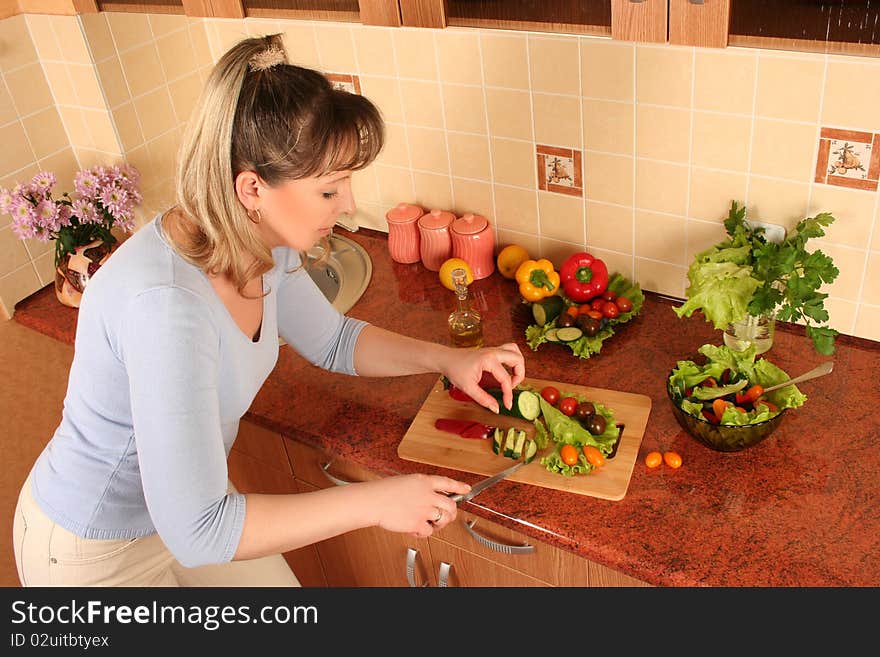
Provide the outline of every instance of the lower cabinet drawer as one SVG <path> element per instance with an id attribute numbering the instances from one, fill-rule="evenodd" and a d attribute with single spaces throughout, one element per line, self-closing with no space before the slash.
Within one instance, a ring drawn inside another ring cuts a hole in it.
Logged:
<path id="1" fill-rule="evenodd" d="M 547 583 L 472 553 L 432 536 L 429 540 L 432 566 L 434 570 L 431 579 L 437 582 L 436 586 L 461 587 L 547 587 Z"/>

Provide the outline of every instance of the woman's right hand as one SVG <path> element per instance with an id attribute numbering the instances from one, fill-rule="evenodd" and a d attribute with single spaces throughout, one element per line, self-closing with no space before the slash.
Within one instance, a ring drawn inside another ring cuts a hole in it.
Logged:
<path id="1" fill-rule="evenodd" d="M 364 491 L 373 510 L 374 524 L 390 531 L 412 534 L 424 538 L 456 519 L 457 505 L 448 494 L 465 494 L 471 489 L 468 484 L 443 476 L 419 474 L 395 476 L 363 483 Z"/>

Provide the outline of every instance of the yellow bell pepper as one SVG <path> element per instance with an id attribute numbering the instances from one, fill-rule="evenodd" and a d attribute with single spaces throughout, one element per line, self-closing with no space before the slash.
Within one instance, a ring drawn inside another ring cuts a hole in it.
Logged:
<path id="1" fill-rule="evenodd" d="M 535 302 L 558 293 L 560 282 L 560 276 L 554 269 L 552 262 L 544 258 L 537 260 L 525 260 L 518 268 L 515 275 L 515 279 L 519 284 L 519 290 L 522 297 L 529 302 Z"/>

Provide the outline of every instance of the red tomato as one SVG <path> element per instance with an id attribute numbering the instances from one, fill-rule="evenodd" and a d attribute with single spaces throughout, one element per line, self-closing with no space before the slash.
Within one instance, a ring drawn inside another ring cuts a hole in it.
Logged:
<path id="1" fill-rule="evenodd" d="M 577 449 L 573 445 L 569 444 L 564 444 L 560 451 L 560 456 L 565 464 L 570 465 L 575 465 L 578 460 L 578 456 Z"/>
<path id="2" fill-rule="evenodd" d="M 602 308 L 602 313 L 605 317 L 610 318 L 617 318 L 620 314 L 620 309 L 614 301 L 606 301 Z"/>
<path id="3" fill-rule="evenodd" d="M 599 449 L 591 445 L 584 445 L 582 449 L 585 456 L 588 462 L 595 467 L 601 467 L 605 462 L 605 457 Z"/>
<path id="4" fill-rule="evenodd" d="M 564 397 L 559 402 L 559 410 L 567 416 L 572 416 L 575 412 L 579 403 L 577 399 L 573 397 Z"/>
<path id="5" fill-rule="evenodd" d="M 606 300 L 601 297 L 597 297 L 591 301 L 589 305 L 592 310 L 599 311 L 601 312 L 602 307 Z"/>
<path id="6" fill-rule="evenodd" d="M 560 391 L 556 387 L 552 386 L 545 386 L 541 391 L 541 395 L 545 401 L 554 406 L 555 406 L 559 399 L 560 395 Z"/>
<path id="7" fill-rule="evenodd" d="M 622 297 L 617 297 L 614 301 L 618 307 L 621 313 L 623 313 L 631 311 L 633 307 L 632 301 L 630 299 L 620 296 Z"/>
<path id="8" fill-rule="evenodd" d="M 611 301 L 615 300 L 617 295 L 612 291 L 608 289 L 607 289 L 602 293 L 601 298 L 607 301 Z"/>

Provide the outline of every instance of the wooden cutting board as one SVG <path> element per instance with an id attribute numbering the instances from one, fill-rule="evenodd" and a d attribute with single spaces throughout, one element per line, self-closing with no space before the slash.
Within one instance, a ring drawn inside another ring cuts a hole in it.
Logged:
<path id="1" fill-rule="evenodd" d="M 536 460 L 511 475 L 509 480 L 610 500 L 620 500 L 625 496 L 651 409 L 651 398 L 643 395 L 546 380 L 526 378 L 523 385 L 539 390 L 548 385 L 556 386 L 563 394 L 568 392 L 602 404 L 613 411 L 616 422 L 622 426 L 622 434 L 612 458 L 607 459 L 605 465 L 589 473 L 568 477 L 549 471 Z M 491 475 L 513 464 L 514 460 L 492 452 L 492 440 L 468 439 L 435 429 L 434 422 L 438 417 L 471 420 L 505 428 L 512 426 L 525 430 L 530 438 L 534 436 L 535 428 L 532 422 L 493 413 L 473 402 L 463 402 L 451 399 L 440 378 L 436 383 L 420 408 L 398 447 L 398 454 L 402 459 L 484 475 Z"/>

